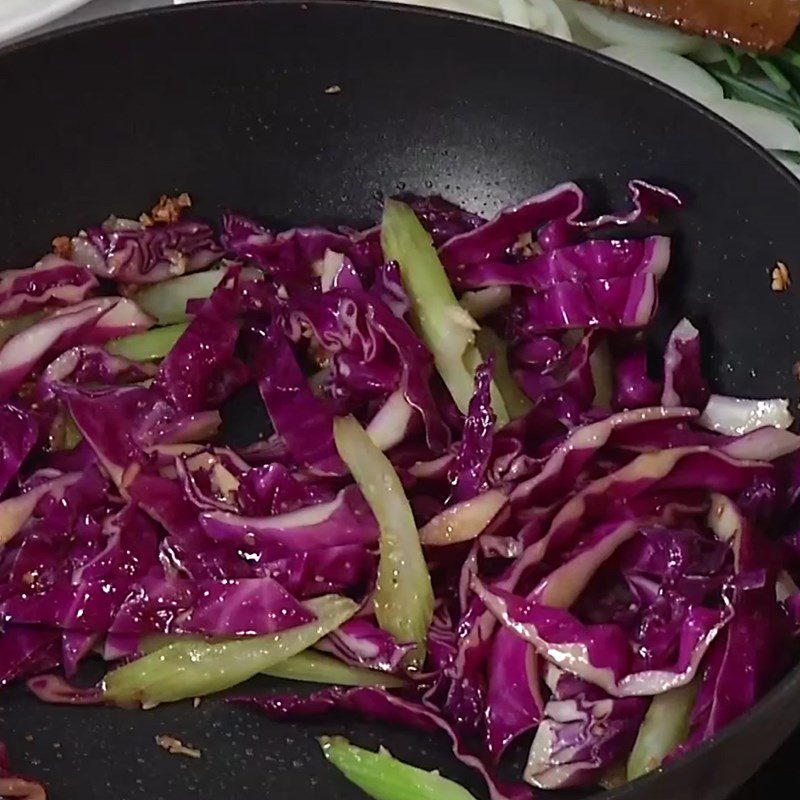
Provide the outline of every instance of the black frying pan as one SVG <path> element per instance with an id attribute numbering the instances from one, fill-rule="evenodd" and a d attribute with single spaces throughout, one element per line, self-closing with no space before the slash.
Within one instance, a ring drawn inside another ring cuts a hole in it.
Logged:
<path id="1" fill-rule="evenodd" d="M 800 350 L 800 306 L 796 292 L 770 292 L 770 269 L 777 258 L 800 268 L 800 188 L 778 165 L 714 117 L 660 86 L 571 46 L 488 23 L 359 3 L 275 3 L 243 2 L 134 15 L 13 46 L 0 59 L 0 265 L 25 267 L 49 247 L 50 238 L 116 213 L 135 215 L 161 193 L 188 189 L 209 218 L 228 206 L 283 223 L 362 223 L 377 218 L 383 194 L 406 188 L 423 193 L 437 191 L 484 213 L 569 178 L 580 180 L 605 201 L 605 190 L 618 202 L 627 178 L 642 177 L 676 188 L 689 202 L 676 222 L 677 256 L 664 288 L 661 331 L 685 313 L 699 323 L 709 348 L 709 368 L 719 390 L 752 395 L 798 394 L 791 367 Z M 0 695 L 0 738 L 10 745 L 15 761 L 48 782 L 53 800 L 217 800 L 352 799 L 363 796 L 323 762 L 313 736 L 341 730 L 373 749 L 381 741 L 399 756 L 463 781 L 481 797 L 481 784 L 450 758 L 445 741 L 336 719 L 308 725 L 279 725 L 217 699 L 141 712 L 47 707 L 15 688 Z M 657 775 L 611 794 L 607 800 L 717 800 L 747 779 L 800 722 L 800 670 L 796 670 L 753 711 L 691 757 Z M 156 734 L 171 734 L 202 749 L 200 762 L 168 755 L 154 745 Z M 749 794 L 754 798 L 780 786 L 778 775 Z M 253 691 L 275 688 L 266 679 L 252 682 Z M 324 93 L 334 83 L 342 88 L 339 94 Z"/>

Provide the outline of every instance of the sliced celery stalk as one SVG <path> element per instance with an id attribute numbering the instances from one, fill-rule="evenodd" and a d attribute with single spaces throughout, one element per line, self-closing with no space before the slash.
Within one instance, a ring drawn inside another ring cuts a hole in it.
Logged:
<path id="1" fill-rule="evenodd" d="M 112 355 L 121 356 L 136 361 L 150 361 L 162 359 L 166 356 L 187 328 L 189 323 L 183 323 L 163 327 L 155 328 L 145 332 L 113 340 L 107 343 L 106 348 Z"/>
<path id="2" fill-rule="evenodd" d="M 658 768 L 666 757 L 688 737 L 690 717 L 699 686 L 699 680 L 695 679 L 686 685 L 655 696 L 647 712 L 628 760 L 627 775 L 629 782 Z"/>
<path id="3" fill-rule="evenodd" d="M 263 670 L 262 674 L 278 678 L 323 684 L 330 684 L 352 686 L 381 686 L 387 688 L 398 688 L 407 685 L 407 681 L 398 676 L 379 671 L 349 665 L 328 654 L 309 649 Z M 199 637 L 184 637 L 164 635 L 152 635 L 143 638 L 140 649 L 144 655 L 163 648 L 167 645 L 180 641 L 206 642 L 213 641 Z M 220 643 L 226 640 L 215 640 Z"/>
<path id="4" fill-rule="evenodd" d="M 377 753 L 354 746 L 345 737 L 324 737 L 318 739 L 325 757 L 353 783 L 376 800 L 463 800 L 475 800 L 474 796 L 458 784 L 434 772 L 428 772 L 397 760 L 383 748 Z"/>
<path id="5" fill-rule="evenodd" d="M 316 621 L 270 635 L 243 638 L 217 643 L 196 639 L 175 641 L 109 673 L 104 680 L 105 698 L 110 702 L 124 706 L 141 705 L 149 708 L 161 703 L 196 697 L 227 689 L 301 652 L 338 627 L 353 615 L 359 606 L 353 601 L 344 597 L 330 595 L 306 601 L 306 605 L 317 617 Z"/>
<path id="6" fill-rule="evenodd" d="M 349 665 L 327 654 L 307 650 L 292 657 L 263 671 L 264 674 L 274 677 L 299 681 L 352 686 L 380 686 L 388 688 L 396 688 L 406 685 L 406 681 L 399 677 L 378 671 Z"/>
<path id="7" fill-rule="evenodd" d="M 378 624 L 402 643 L 416 643 L 416 647 L 407 657 L 408 667 L 421 667 L 424 661 L 427 633 L 432 619 L 434 599 L 431 582 L 411 508 L 399 478 L 389 460 L 375 445 L 357 420 L 350 416 L 334 420 L 335 443 L 340 456 L 349 468 L 378 522 L 380 530 L 380 559 L 374 605 Z"/>
<path id="8" fill-rule="evenodd" d="M 475 332 L 479 326 L 457 300 L 430 237 L 408 205 L 397 200 L 388 200 L 385 206 L 382 223 L 382 247 L 386 258 L 399 263 L 404 285 L 412 305 L 412 316 L 415 328 L 434 357 L 436 367 L 461 412 L 466 414 L 473 391 L 475 368 L 479 362 L 475 345 Z M 507 411 L 500 401 L 493 407 L 500 427 L 508 421 Z"/>
<path id="9" fill-rule="evenodd" d="M 516 419 L 522 417 L 533 407 L 533 403 L 518 386 L 510 371 L 507 356 L 507 344 L 492 328 L 484 327 L 476 335 L 477 346 L 483 359 L 487 359 L 490 355 L 494 355 L 494 382 L 502 397 L 510 419 Z"/>
<path id="10" fill-rule="evenodd" d="M 159 325 L 169 325 L 187 321 L 186 304 L 190 299 L 207 299 L 226 274 L 225 269 L 214 269 L 182 276 L 150 286 L 137 292 L 135 299 L 140 308 L 156 319 Z"/>
<path id="11" fill-rule="evenodd" d="M 65 420 L 63 450 L 73 450 L 83 439 L 83 435 L 70 414 L 67 414 Z"/>

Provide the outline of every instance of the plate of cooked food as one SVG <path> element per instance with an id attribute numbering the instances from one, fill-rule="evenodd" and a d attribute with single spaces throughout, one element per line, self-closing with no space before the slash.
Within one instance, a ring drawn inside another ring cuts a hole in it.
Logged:
<path id="1" fill-rule="evenodd" d="M 362 2 L 261 2 L 244 0 L 137 13 L 35 38 L 0 53 L 2 203 L 0 223 L 0 797 L 63 800 L 313 796 L 322 800 L 522 800 L 541 796 L 717 800 L 730 796 L 762 766 L 800 723 L 800 436 L 795 431 L 800 314 L 792 279 L 800 246 L 800 187 L 772 157 L 715 113 L 626 65 L 555 38 L 457 14 Z"/>

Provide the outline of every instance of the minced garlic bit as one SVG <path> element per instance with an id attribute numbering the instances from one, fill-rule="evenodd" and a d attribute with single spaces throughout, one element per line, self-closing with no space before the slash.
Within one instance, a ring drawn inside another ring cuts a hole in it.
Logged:
<path id="1" fill-rule="evenodd" d="M 52 240 L 52 246 L 54 254 L 66 259 L 70 258 L 72 251 L 72 246 L 70 237 L 66 236 L 58 236 Z"/>
<path id="2" fill-rule="evenodd" d="M 201 703 L 201 699 L 200 697 L 197 697 L 193 698 L 193 706 L 195 709 L 199 707 Z"/>
<path id="3" fill-rule="evenodd" d="M 175 197 L 163 195 L 152 209 L 149 215 L 144 214 L 139 218 L 143 225 L 151 225 L 156 222 L 165 223 L 169 223 L 177 221 L 185 208 L 191 207 L 192 201 L 188 193 L 185 192 Z"/>
<path id="4" fill-rule="evenodd" d="M 176 754 L 198 759 L 202 757 L 202 752 L 198 749 L 186 746 L 179 740 L 171 736 L 165 735 L 161 735 L 154 737 L 157 745 L 172 754 Z"/>
<path id="5" fill-rule="evenodd" d="M 773 269 L 771 287 L 773 291 L 778 292 L 786 291 L 791 286 L 791 276 L 787 265 L 783 262 L 777 261 Z"/>
<path id="6" fill-rule="evenodd" d="M 342 89 L 339 85 L 334 84 L 327 87 L 324 91 L 327 94 L 337 94 L 341 93 Z"/>

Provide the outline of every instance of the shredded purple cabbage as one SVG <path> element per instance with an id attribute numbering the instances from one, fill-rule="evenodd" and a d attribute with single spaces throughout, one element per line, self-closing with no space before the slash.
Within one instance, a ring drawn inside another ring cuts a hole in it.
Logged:
<path id="1" fill-rule="evenodd" d="M 785 406 L 771 400 L 762 416 L 735 430 L 746 401 L 714 396 L 703 373 L 701 333 L 686 319 L 674 328 L 660 365 L 648 360 L 645 332 L 658 309 L 659 284 L 669 266 L 670 240 L 651 232 L 629 237 L 628 228 L 681 205 L 671 192 L 634 180 L 631 211 L 587 219 L 585 195 L 575 184 L 564 184 L 485 220 L 439 197 L 402 196 L 431 237 L 457 297 L 467 290 L 509 286 L 507 304 L 480 320 L 506 347 L 475 367 L 475 387 L 466 415 L 460 413 L 416 327 L 414 304 L 400 266 L 383 258 L 380 228 L 272 230 L 243 216 L 225 214 L 219 238 L 208 224 L 187 219 L 147 225 L 114 218 L 73 238 L 71 261 L 48 255 L 33 268 L 0 275 L 0 318 L 38 314 L 0 348 L 0 686 L 25 678 L 39 698 L 65 703 L 103 703 L 101 689 L 73 689 L 54 669 L 69 679 L 98 651 L 110 664 L 138 657 L 152 634 L 232 638 L 279 634 L 316 620 L 306 601 L 330 593 L 357 600 L 358 613 L 314 646 L 348 666 L 406 678 L 403 689 L 329 688 L 306 697 L 263 695 L 236 699 L 281 720 L 339 711 L 449 736 L 454 754 L 484 776 L 491 800 L 524 800 L 531 789 L 497 777 L 509 745 L 525 737 L 531 748 L 524 779 L 540 789 L 594 785 L 629 755 L 653 697 L 693 682 L 697 689 L 686 736 L 667 761 L 705 742 L 758 701 L 793 664 L 800 623 L 800 536 L 787 527 L 800 494 L 800 437 L 787 430 Z M 355 415 L 396 469 L 419 526 L 440 532 L 423 540 L 436 601 L 423 668 L 407 672 L 410 644 L 381 629 L 373 606 L 382 535 L 376 518 L 335 447 L 334 419 Z M 106 341 L 149 330 L 155 322 L 136 305 L 136 287 L 208 268 L 225 256 L 235 260 L 211 296 L 189 301 L 190 324 L 161 363 L 141 363 L 108 353 Z M 260 408 L 250 443 L 227 446 L 226 434 L 242 414 L 239 396 L 249 391 Z M 530 409 L 499 428 L 496 402 L 508 379 L 530 400 Z M 44 798 L 42 786 L 12 775 L 0 748 L 0 794 Z M 484 519 L 480 504 L 501 499 Z"/>

